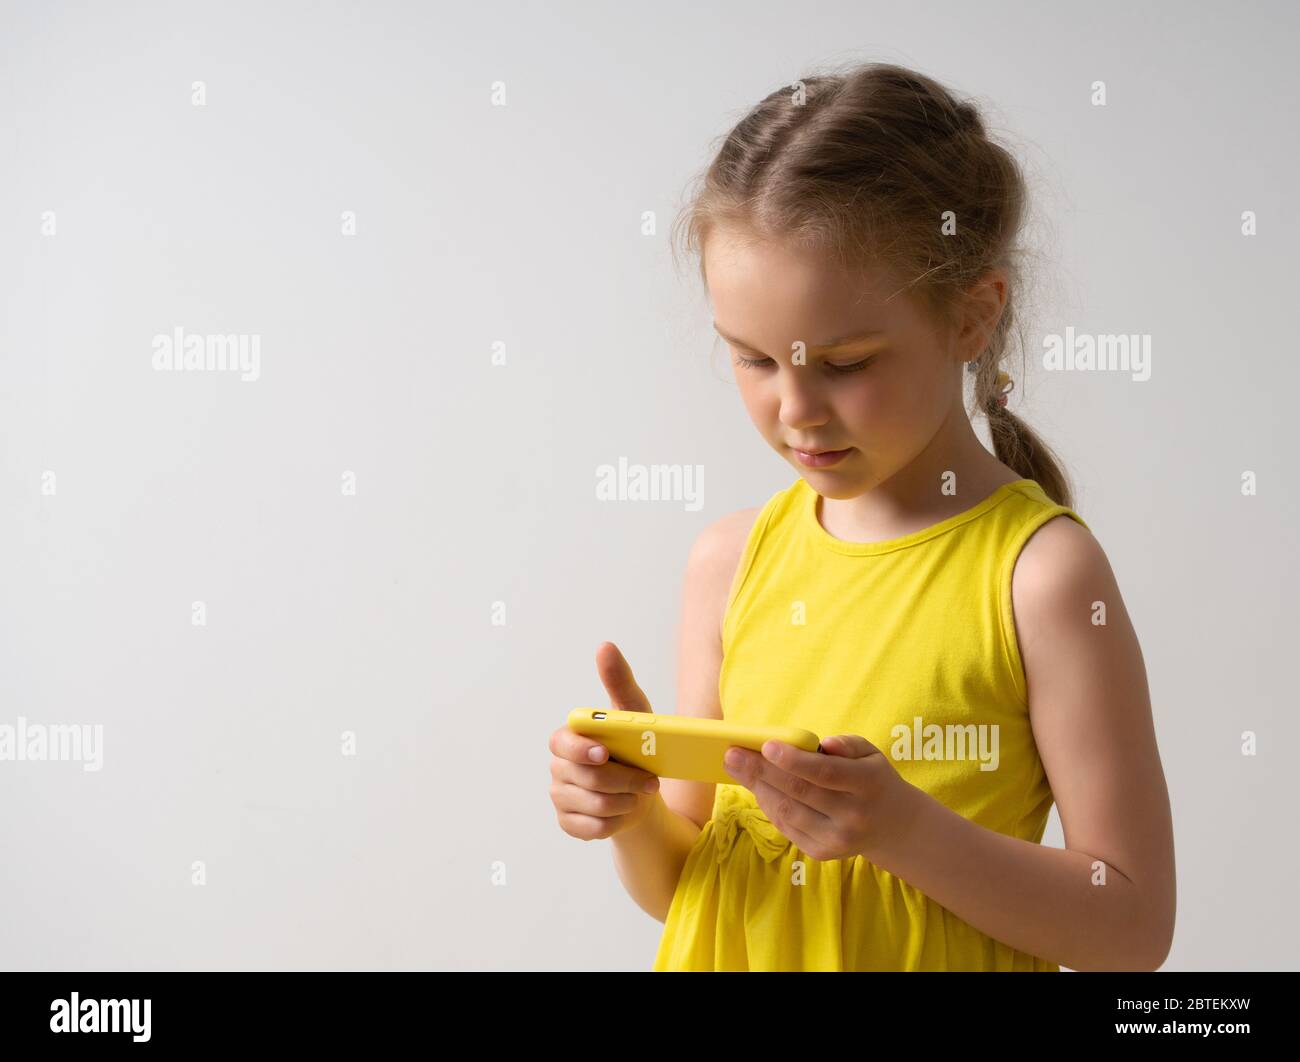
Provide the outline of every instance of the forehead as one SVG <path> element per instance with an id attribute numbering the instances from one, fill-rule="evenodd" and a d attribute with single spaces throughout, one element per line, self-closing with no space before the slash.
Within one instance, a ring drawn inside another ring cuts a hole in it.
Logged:
<path id="1" fill-rule="evenodd" d="M 856 322 L 879 323 L 897 319 L 908 311 L 897 280 L 879 265 L 846 267 L 827 253 L 786 243 L 780 243 L 727 229 L 713 231 L 702 247 L 708 292 L 719 321 L 725 325 L 760 317 L 789 322 L 821 321 L 833 330 Z"/>

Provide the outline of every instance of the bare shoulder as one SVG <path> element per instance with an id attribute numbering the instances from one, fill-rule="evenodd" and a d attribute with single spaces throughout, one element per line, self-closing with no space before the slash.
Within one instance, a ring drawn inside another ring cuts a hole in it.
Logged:
<path id="1" fill-rule="evenodd" d="M 1078 592 L 1114 586 L 1114 576 L 1107 557 L 1098 540 L 1090 531 L 1068 515 L 1062 514 L 1047 521 L 1032 534 L 1017 557 L 1012 576 L 1013 605 L 1018 618 L 1033 619 L 1045 609 L 1070 608 L 1074 603 Z"/>
<path id="2" fill-rule="evenodd" d="M 757 517 L 761 511 L 761 507 L 752 507 L 735 511 L 718 518 L 703 528 L 696 539 L 696 546 L 714 550 L 721 549 L 725 551 L 735 546 L 737 554 L 742 547 Z"/>
<path id="3" fill-rule="evenodd" d="M 700 531 L 692 547 L 688 564 L 688 577 L 707 598 L 720 635 L 724 609 L 748 536 L 762 508 L 752 507 L 727 514 L 710 523 Z"/>
<path id="4" fill-rule="evenodd" d="M 1106 674 L 1114 681 L 1136 684 L 1144 673 L 1140 647 L 1112 566 L 1101 544 L 1089 530 L 1064 513 L 1044 523 L 1026 542 L 1015 563 L 1011 583 L 1013 620 L 1031 698 L 1034 689 L 1043 690 L 1067 673 L 1090 670 L 1094 678 Z"/>
<path id="5" fill-rule="evenodd" d="M 698 552 L 701 557 L 715 561 L 733 559 L 737 561 L 755 521 L 761 510 L 761 506 L 733 511 L 717 519 L 704 527 L 699 533 L 692 548 L 693 553 Z"/>

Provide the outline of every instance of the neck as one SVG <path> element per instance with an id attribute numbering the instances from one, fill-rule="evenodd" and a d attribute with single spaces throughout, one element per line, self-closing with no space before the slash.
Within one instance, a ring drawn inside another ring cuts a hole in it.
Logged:
<path id="1" fill-rule="evenodd" d="M 910 463 L 858 495 L 839 498 L 823 496 L 819 504 L 821 523 L 830 533 L 844 540 L 866 542 L 887 540 L 920 530 L 973 507 L 1003 484 L 1022 478 L 988 451 L 979 439 L 960 401 L 956 401 L 936 434 Z"/>

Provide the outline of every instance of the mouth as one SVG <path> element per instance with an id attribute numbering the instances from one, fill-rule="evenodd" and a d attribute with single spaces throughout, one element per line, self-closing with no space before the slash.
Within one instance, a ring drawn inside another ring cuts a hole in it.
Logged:
<path id="1" fill-rule="evenodd" d="M 792 448 L 798 459 L 805 465 L 811 467 L 822 467 L 836 463 L 853 451 L 852 447 L 839 450 L 818 450 L 808 451 Z"/>

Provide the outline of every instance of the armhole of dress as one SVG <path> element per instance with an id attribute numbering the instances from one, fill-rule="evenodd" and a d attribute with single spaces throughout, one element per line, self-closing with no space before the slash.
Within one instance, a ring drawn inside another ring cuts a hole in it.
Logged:
<path id="1" fill-rule="evenodd" d="M 771 497 L 756 518 L 747 536 L 746 542 L 734 573 L 725 608 L 721 631 L 721 645 L 725 657 L 730 638 L 730 626 L 734 604 L 747 579 L 754 562 L 759 544 L 784 492 L 782 491 Z"/>
<path id="2" fill-rule="evenodd" d="M 1012 587 L 1015 566 L 1021 552 L 1031 537 L 1045 524 L 1059 516 L 1069 516 L 1091 532 L 1091 527 L 1075 512 L 1066 506 L 1052 505 L 1038 511 L 1018 529 L 1003 560 L 998 578 L 999 614 L 1004 659 L 1022 709 L 1028 710 L 1027 681 L 1015 626 Z"/>

